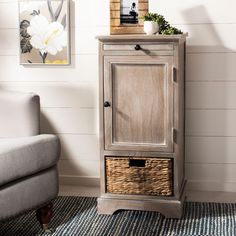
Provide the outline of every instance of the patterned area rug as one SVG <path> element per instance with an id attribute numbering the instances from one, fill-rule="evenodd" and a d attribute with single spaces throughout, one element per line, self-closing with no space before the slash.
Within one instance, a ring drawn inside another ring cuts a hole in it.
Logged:
<path id="1" fill-rule="evenodd" d="M 158 213 L 152 212 L 130 211 L 120 211 L 111 216 L 103 215 L 98 215 L 96 209 L 96 198 L 76 197 L 58 197 L 55 202 L 54 209 L 54 217 L 51 226 L 57 230 L 51 236 L 128 236 L 191 236 L 195 235 L 202 236 L 236 236 L 236 204 L 201 203 L 186 203 L 184 207 L 184 214 L 182 220 L 170 219 L 166 219 Z M 42 234 L 34 212 L 28 214 L 4 224 L 0 224 L 0 236 L 20 236 L 49 235 L 47 234 Z"/>

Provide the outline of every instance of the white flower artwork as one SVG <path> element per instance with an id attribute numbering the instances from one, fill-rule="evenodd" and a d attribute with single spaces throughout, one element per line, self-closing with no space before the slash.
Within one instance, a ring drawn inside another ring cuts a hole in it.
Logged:
<path id="1" fill-rule="evenodd" d="M 69 43 L 68 8 L 69 0 L 47 0 L 43 1 L 33 0 L 21 0 L 19 10 L 20 8 L 20 44 L 21 54 L 20 58 L 21 64 L 52 64 L 67 65 L 70 63 L 69 48 L 68 41 Z"/>

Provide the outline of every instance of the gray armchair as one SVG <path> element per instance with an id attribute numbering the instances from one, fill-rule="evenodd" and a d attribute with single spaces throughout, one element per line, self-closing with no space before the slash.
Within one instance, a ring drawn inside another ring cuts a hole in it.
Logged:
<path id="1" fill-rule="evenodd" d="M 37 209 L 37 218 L 44 229 L 46 230 L 52 215 L 52 205 L 51 201 L 58 195 L 58 179 L 57 164 L 60 153 L 60 144 L 59 140 L 55 135 L 47 134 L 39 134 L 40 106 L 39 96 L 27 93 L 8 92 L 0 90 L 0 222 L 33 209 Z"/>

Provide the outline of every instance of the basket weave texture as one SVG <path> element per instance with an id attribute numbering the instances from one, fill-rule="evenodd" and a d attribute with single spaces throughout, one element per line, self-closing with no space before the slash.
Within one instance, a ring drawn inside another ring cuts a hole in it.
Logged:
<path id="1" fill-rule="evenodd" d="M 169 196 L 173 195 L 172 165 L 172 160 L 170 159 L 151 158 L 137 157 L 132 158 L 116 157 L 106 157 L 106 190 L 108 193 L 121 194 L 131 194 L 144 195 L 165 196 Z M 134 160 L 132 161 L 135 162 L 135 160 L 140 160 L 145 163 L 143 167 L 137 166 L 130 166 L 130 160 Z"/>

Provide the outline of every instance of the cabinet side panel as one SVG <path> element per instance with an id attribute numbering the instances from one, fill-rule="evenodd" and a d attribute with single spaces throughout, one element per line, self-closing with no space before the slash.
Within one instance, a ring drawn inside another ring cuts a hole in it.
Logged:
<path id="1" fill-rule="evenodd" d="M 99 42 L 99 87 L 99 135 L 100 155 L 100 182 L 101 194 L 105 193 L 105 171 L 104 152 L 104 108 L 103 104 L 104 96 L 104 72 L 103 47 L 103 43 L 101 42 Z"/>
<path id="2" fill-rule="evenodd" d="M 185 178 L 185 167 L 184 136 L 185 128 L 184 130 L 185 114 L 185 108 L 184 110 L 185 102 L 185 88 L 184 90 L 185 84 L 185 41 L 176 46 L 175 66 L 177 70 L 177 78 L 175 83 L 174 108 L 175 109 L 174 116 L 175 118 L 174 127 L 177 131 L 177 135 L 176 142 L 174 147 L 175 157 L 174 159 L 175 163 L 175 169 L 174 167 L 175 172 L 174 177 L 175 175 L 175 186 L 176 194 L 179 198 L 182 190 Z"/>

